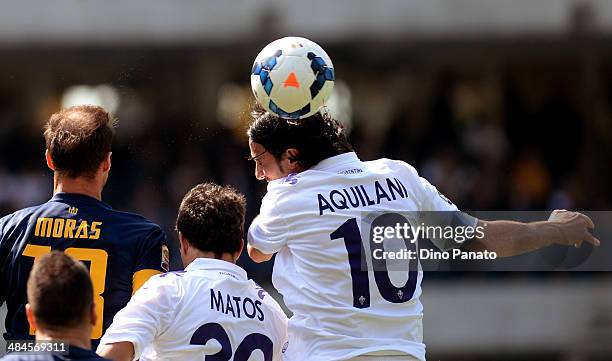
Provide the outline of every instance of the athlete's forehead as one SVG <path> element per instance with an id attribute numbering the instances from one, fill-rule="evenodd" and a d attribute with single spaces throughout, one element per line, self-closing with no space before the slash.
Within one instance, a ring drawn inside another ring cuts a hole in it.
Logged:
<path id="1" fill-rule="evenodd" d="M 251 153 L 251 155 L 255 155 L 260 153 L 266 150 L 264 146 L 260 144 L 249 139 L 249 146 Z"/>

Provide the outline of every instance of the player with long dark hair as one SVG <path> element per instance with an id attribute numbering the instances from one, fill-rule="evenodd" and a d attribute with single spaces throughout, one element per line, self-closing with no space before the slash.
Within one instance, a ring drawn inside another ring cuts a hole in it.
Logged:
<path id="1" fill-rule="evenodd" d="M 361 240 L 362 217 L 370 212 L 389 213 L 428 211 L 448 212 L 454 216 L 448 222 L 454 227 L 481 227 L 483 235 L 461 243 L 436 240 L 436 245 L 442 249 L 484 250 L 496 252 L 499 257 L 518 255 L 553 244 L 579 245 L 583 240 L 596 245 L 600 243 L 587 231 L 594 226 L 587 216 L 576 212 L 554 211 L 548 221 L 528 223 L 505 221 L 482 221 L 458 211 L 457 207 L 439 192 L 410 165 L 402 161 L 383 159 L 365 162 L 360 160 L 348 142 L 341 124 L 321 112 L 300 120 L 284 119 L 256 109 L 248 133 L 251 158 L 255 163 L 255 177 L 268 182 L 267 194 L 263 198 L 259 215 L 250 225 L 248 233 L 248 251 L 254 262 L 268 261 L 276 254 L 272 281 L 293 314 L 288 325 L 290 343 L 285 354 L 289 360 L 345 360 L 350 359 L 425 360 L 425 346 L 422 339 L 422 306 L 419 299 L 423 272 L 411 267 L 403 287 L 391 282 L 388 270 L 372 269 L 362 262 L 366 245 Z"/>

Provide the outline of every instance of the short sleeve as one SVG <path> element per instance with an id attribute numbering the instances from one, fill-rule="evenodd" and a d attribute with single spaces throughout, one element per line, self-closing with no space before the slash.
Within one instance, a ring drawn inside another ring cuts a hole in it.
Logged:
<path id="1" fill-rule="evenodd" d="M 418 203 L 419 218 L 425 225 L 441 227 L 451 227 L 455 229 L 459 227 L 465 228 L 470 227 L 475 228 L 479 220 L 466 213 L 460 211 L 456 205 L 439 191 L 437 188 L 424 178 L 419 176 L 416 170 L 412 167 L 404 163 L 408 168 L 411 173 L 411 178 L 413 186 L 416 191 Z M 462 247 L 467 241 L 459 242 L 452 239 L 438 238 L 429 238 L 435 246 L 444 251 L 455 248 Z"/>
<path id="2" fill-rule="evenodd" d="M 126 306 L 115 315 L 112 323 L 100 341 L 98 352 L 103 345 L 121 342 L 131 342 L 134 347 L 134 360 L 139 359 L 144 349 L 153 342 L 156 336 L 166 330 L 174 316 L 174 311 L 179 300 L 180 296 L 179 284 L 165 277 L 177 277 L 171 273 L 153 277 L 142 286 L 132 297 Z"/>
<path id="3" fill-rule="evenodd" d="M 164 232 L 157 225 L 140 244 L 137 255 L 136 267 L 135 267 L 134 272 L 148 269 L 152 270 L 156 270 L 160 272 L 164 272 L 168 271 L 169 254 L 167 244 L 167 238 Z"/>
<path id="4" fill-rule="evenodd" d="M 285 246 L 287 242 L 288 233 L 288 229 L 280 211 L 277 201 L 278 197 L 274 195 L 267 194 L 262 201 L 259 215 L 254 219 L 249 228 L 247 236 L 248 244 L 266 254 L 273 254 L 277 252 Z"/>
<path id="5" fill-rule="evenodd" d="M 417 175 L 420 183 L 420 187 L 418 187 L 420 199 L 420 211 L 457 211 L 458 209 L 456 205 L 449 199 L 445 196 L 433 185 L 427 180 Z"/>

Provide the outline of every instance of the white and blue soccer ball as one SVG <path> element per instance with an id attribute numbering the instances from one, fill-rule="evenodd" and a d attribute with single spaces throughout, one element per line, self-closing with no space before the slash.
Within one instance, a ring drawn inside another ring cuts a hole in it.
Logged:
<path id="1" fill-rule="evenodd" d="M 314 42 L 302 37 L 286 37 L 270 43 L 259 53 L 254 62 L 251 74 L 251 86 L 257 102 L 269 112 L 288 119 L 299 119 L 313 115 L 323 107 L 331 95 L 335 78 L 335 73 L 331 59 L 323 49 Z"/>

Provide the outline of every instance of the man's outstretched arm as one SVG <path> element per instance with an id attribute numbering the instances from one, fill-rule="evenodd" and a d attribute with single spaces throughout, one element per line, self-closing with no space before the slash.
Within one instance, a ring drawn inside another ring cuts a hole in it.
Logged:
<path id="1" fill-rule="evenodd" d="M 477 226 L 483 227 L 484 238 L 474 238 L 462 248 L 475 251 L 482 250 L 496 251 L 498 257 L 505 257 L 518 255 L 536 250 L 554 244 L 580 247 L 583 241 L 599 246 L 600 241 L 590 233 L 588 229 L 593 229 L 594 225 L 590 218 L 583 214 L 564 210 L 554 210 L 547 221 L 524 223 L 504 220 L 496 221 L 489 221 L 479 220 Z"/>

